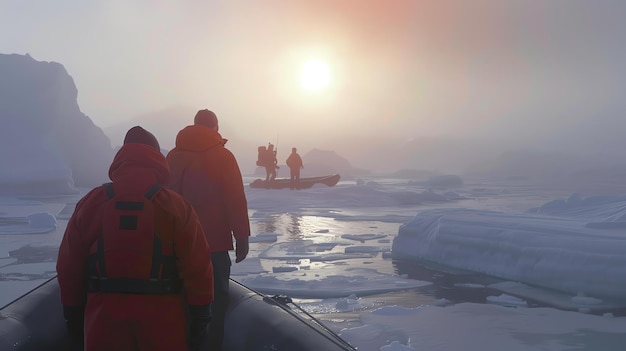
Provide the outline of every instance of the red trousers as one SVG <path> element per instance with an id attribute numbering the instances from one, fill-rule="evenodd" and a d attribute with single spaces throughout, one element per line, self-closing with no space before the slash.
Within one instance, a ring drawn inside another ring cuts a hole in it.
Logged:
<path id="1" fill-rule="evenodd" d="M 158 351 L 187 350 L 185 308 L 181 295 L 177 294 L 167 295 L 150 295 L 103 293 L 90 293 L 88 299 L 85 312 L 85 351 Z"/>

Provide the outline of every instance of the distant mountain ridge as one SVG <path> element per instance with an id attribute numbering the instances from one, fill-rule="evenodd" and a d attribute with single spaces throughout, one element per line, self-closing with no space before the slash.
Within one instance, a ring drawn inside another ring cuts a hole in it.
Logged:
<path id="1" fill-rule="evenodd" d="M 506 177 L 557 177 L 564 174 L 586 172 L 589 168 L 604 167 L 600 160 L 593 161 L 594 157 L 585 157 L 560 152 L 553 152 L 513 146 L 505 147 L 502 141 L 468 139 L 448 137 L 419 137 L 403 140 L 382 135 L 363 137 L 348 134 L 342 139 L 321 139 L 311 148 L 297 148 L 306 163 L 302 175 L 312 176 L 337 172 L 349 176 L 362 176 L 371 174 L 390 175 L 402 170 L 415 173 L 444 174 L 492 175 Z M 155 134 L 165 149 L 173 147 L 176 134 L 179 130 L 192 123 L 197 109 L 179 106 L 142 115 L 126 123 L 104 129 L 114 143 L 120 143 L 126 130 L 134 125 L 141 125 Z M 255 165 L 257 147 L 265 143 L 241 137 L 237 132 L 237 127 L 226 117 L 220 120 L 220 133 L 229 140 L 227 146 L 235 155 L 244 174 L 261 174 Z M 291 148 L 279 148 L 279 164 L 283 164 Z M 288 176 L 288 168 L 282 167 L 278 171 L 279 176 Z"/>

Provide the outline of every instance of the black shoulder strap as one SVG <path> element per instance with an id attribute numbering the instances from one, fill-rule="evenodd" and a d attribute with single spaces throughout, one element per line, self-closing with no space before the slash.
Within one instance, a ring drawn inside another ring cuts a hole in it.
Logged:
<path id="1" fill-rule="evenodd" d="M 103 184 L 104 189 L 106 194 L 109 199 L 113 198 L 115 194 L 114 191 L 113 186 L 114 185 L 111 182 Z"/>
<path id="2" fill-rule="evenodd" d="M 164 185 L 156 183 L 144 194 L 144 197 L 148 199 L 148 200 L 152 200 L 156 194 L 163 186 Z M 109 199 L 113 198 L 115 195 L 114 189 L 113 187 L 113 183 L 110 182 L 103 184 L 103 186 L 106 194 Z"/>
<path id="3" fill-rule="evenodd" d="M 164 185 L 156 183 L 158 184 L 154 184 L 143 196 L 149 200 L 152 200 L 161 188 L 162 189 L 163 186 Z"/>

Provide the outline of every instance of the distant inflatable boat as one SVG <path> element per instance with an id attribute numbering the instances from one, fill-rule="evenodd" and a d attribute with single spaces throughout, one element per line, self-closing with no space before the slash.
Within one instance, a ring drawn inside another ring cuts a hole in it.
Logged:
<path id="1" fill-rule="evenodd" d="M 297 189 L 306 189 L 311 187 L 316 184 L 322 184 L 326 185 L 330 187 L 335 186 L 339 182 L 340 178 L 340 174 L 331 175 L 316 177 L 300 178 L 299 182 L 292 184 L 291 179 L 282 178 L 278 178 L 274 180 L 270 181 L 266 181 L 261 179 L 256 179 L 249 185 L 253 188 L 266 189 L 282 189 L 289 188 L 293 187 Z"/>
<path id="2" fill-rule="evenodd" d="M 224 350 L 248 351 L 265 350 L 286 351 L 298 350 L 305 351 L 356 351 L 356 349 L 284 296 L 271 297 L 258 293 L 232 280 L 230 280 L 230 301 L 226 318 Z M 0 310 L 0 350 L 28 351 L 63 350 L 68 349 L 68 343 L 59 292 L 58 281 L 53 278 Z"/>

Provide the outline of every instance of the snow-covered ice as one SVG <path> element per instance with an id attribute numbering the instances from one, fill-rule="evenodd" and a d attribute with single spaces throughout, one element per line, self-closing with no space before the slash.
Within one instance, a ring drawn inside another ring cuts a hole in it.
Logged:
<path id="1" fill-rule="evenodd" d="M 625 288 L 622 278 L 625 272 L 623 226 L 626 197 L 619 195 L 586 197 L 579 194 L 538 194 L 524 188 L 488 187 L 467 181 L 453 191 L 432 189 L 400 180 L 380 180 L 372 181 L 344 181 L 332 188 L 321 186 L 299 191 L 247 189 L 253 235 L 250 240 L 250 254 L 246 260 L 232 266 L 232 278 L 268 295 L 278 294 L 291 296 L 307 311 L 315 315 L 361 351 L 436 350 L 565 350 L 569 349 L 618 350 L 626 343 Z M 79 196 L 54 198 L 1 198 L 0 205 L 0 304 L 5 304 L 54 275 L 55 253 L 71 210 Z M 412 262 L 442 272 L 417 279 L 402 272 L 396 262 Z M 460 299 L 428 293 L 429 289 L 441 289 L 439 281 L 452 272 L 455 276 L 446 289 L 455 289 Z M 476 274 L 491 278 L 477 282 L 466 278 Z M 32 215 L 55 220 L 29 221 Z M 33 227 L 43 228 L 35 235 Z M 473 300 L 462 297 L 480 296 Z"/>

